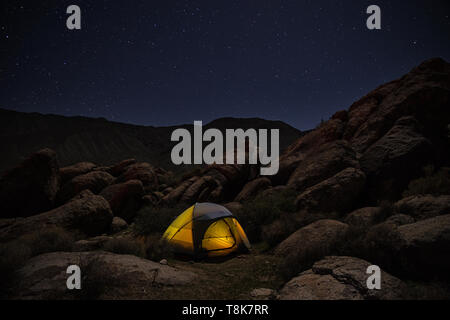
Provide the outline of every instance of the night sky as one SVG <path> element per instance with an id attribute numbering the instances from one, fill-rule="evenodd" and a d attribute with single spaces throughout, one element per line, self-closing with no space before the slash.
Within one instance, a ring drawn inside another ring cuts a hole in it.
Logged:
<path id="1" fill-rule="evenodd" d="M 195 119 L 207 122 L 220 117 L 256 117 L 284 121 L 300 129 L 313 129 L 322 119 L 327 120 L 335 111 L 348 108 L 353 102 L 381 84 L 399 77 L 424 60 L 438 56 L 450 61 L 450 0 L 408 1 L 329 1 L 312 0 L 274 1 L 257 0 L 159 1 L 100 1 L 22 1 L 2 0 L 0 18 L 0 107 L 19 111 L 102 117 L 113 121 L 156 126 L 192 123 Z M 72 4 L 80 5 L 82 13 L 82 30 L 72 32 L 66 28 L 66 7 Z M 366 28 L 366 9 L 373 3 L 382 8 L 382 31 L 371 31 Z"/>

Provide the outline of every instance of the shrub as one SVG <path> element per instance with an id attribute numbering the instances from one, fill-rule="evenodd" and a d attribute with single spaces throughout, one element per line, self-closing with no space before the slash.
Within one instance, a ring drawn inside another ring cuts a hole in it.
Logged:
<path id="1" fill-rule="evenodd" d="M 32 256 L 50 252 L 65 251 L 71 251 L 73 247 L 74 243 L 74 239 L 72 235 L 63 229 L 58 227 L 52 227 L 40 230 L 23 236 L 17 240 L 30 248 Z"/>
<path id="2" fill-rule="evenodd" d="M 416 179 L 410 182 L 407 190 L 403 192 L 403 197 L 407 197 L 415 195 L 425 194 L 438 195 L 450 194 L 450 168 L 445 167 L 436 172 L 433 166 L 428 166 L 423 169 L 424 173 L 423 177 Z"/>
<path id="3" fill-rule="evenodd" d="M 170 246 L 167 241 L 162 240 L 160 236 L 156 234 L 144 238 L 145 254 L 147 259 L 155 261 L 159 261 L 162 259 L 167 259 L 173 256 L 173 252 Z"/>
<path id="4" fill-rule="evenodd" d="M 242 208 L 237 215 L 238 215 L 239 220 L 251 241 L 257 241 L 261 240 L 262 226 L 269 225 L 281 218 L 282 215 L 292 213 L 296 210 L 295 202 L 296 192 L 290 189 L 287 189 L 282 191 L 264 196 L 259 196 L 252 200 L 243 204 Z M 273 228 L 274 234 L 274 238 L 277 238 L 276 234 L 281 233 L 280 230 L 276 231 L 275 228 L 283 228 L 284 222 L 280 221 L 271 227 L 267 227 L 268 229 Z"/>
<path id="5" fill-rule="evenodd" d="M 140 257 L 145 257 L 145 250 L 143 245 L 139 242 L 137 240 L 125 238 L 114 238 L 109 240 L 103 244 L 103 250 L 114 253 L 119 254 L 127 254 L 134 255 Z"/>
<path id="6" fill-rule="evenodd" d="M 162 234 L 172 221 L 187 208 L 185 207 L 160 207 L 146 206 L 141 209 L 138 213 L 135 219 L 134 230 L 138 235 L 149 235 L 155 233 Z"/>

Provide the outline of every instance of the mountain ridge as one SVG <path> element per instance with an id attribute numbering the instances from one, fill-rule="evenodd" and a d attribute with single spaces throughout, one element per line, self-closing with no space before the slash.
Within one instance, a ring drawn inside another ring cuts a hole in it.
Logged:
<path id="1" fill-rule="evenodd" d="M 192 129 L 193 124 L 184 124 L 172 126 L 146 126 L 110 121 L 104 118 L 93 118 L 82 116 L 65 116 L 53 114 L 44 114 L 35 112 L 27 113 L 0 108 L 0 136 L 5 143 L 0 147 L 3 156 L 0 160 L 0 172 L 3 172 L 31 153 L 43 148 L 50 148 L 55 150 L 62 165 L 68 165 L 82 161 L 89 161 L 101 165 L 109 165 L 125 158 L 135 158 L 140 161 L 145 161 L 167 169 L 180 170 L 183 168 L 173 166 L 170 161 L 170 152 L 174 144 L 170 140 L 171 132 L 177 128 Z M 304 133 L 301 131 L 281 121 L 267 120 L 260 118 L 243 118 L 225 117 L 216 119 L 204 125 L 204 129 L 215 128 L 220 130 L 240 128 L 244 129 L 253 128 L 280 129 L 280 146 L 281 152 Z"/>

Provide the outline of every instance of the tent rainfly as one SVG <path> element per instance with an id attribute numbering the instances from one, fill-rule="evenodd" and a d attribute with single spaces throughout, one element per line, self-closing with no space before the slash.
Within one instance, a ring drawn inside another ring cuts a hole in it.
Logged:
<path id="1" fill-rule="evenodd" d="M 163 237 L 177 253 L 186 254 L 198 257 L 222 257 L 235 252 L 244 252 L 250 250 L 250 244 L 246 235 L 243 229 L 237 220 L 229 210 L 222 206 L 210 203 L 198 203 L 186 210 L 174 220 L 164 233 Z"/>

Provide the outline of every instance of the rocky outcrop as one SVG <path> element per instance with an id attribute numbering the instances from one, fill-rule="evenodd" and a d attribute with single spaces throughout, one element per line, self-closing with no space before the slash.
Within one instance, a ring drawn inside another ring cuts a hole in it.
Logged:
<path id="1" fill-rule="evenodd" d="M 368 208 L 363 208 L 356 210 L 351 213 L 345 218 L 345 222 L 351 226 L 361 228 L 368 228 L 372 226 L 378 222 L 377 220 L 381 209 L 378 207 L 366 207 Z"/>
<path id="2" fill-rule="evenodd" d="M 278 299 L 285 300 L 397 300 L 403 297 L 405 286 L 402 281 L 383 271 L 381 274 L 381 290 L 368 290 L 366 282 L 368 277 L 367 268 L 372 264 L 364 260 L 352 257 L 336 256 L 331 256 L 315 263 L 311 270 L 306 271 L 287 283 L 279 292 Z"/>
<path id="3" fill-rule="evenodd" d="M 30 217 L 18 220 L 12 224 L 0 229 L 0 241 L 3 242 L 15 239 L 23 235 L 39 229 L 54 226 L 60 227 L 70 231 L 80 232 L 92 236 L 101 234 L 108 231 L 113 217 L 108 203 L 103 197 L 92 194 L 90 191 L 84 191 L 82 195 L 70 201 L 64 205 L 53 210 Z"/>
<path id="4" fill-rule="evenodd" d="M 361 170 L 353 168 L 347 168 L 334 176 L 314 186 L 309 188 L 297 197 L 296 203 L 299 210 L 305 210 L 309 212 L 321 212 L 325 213 L 330 212 L 336 212 L 341 213 L 352 208 L 355 204 L 364 187 L 365 181 L 365 175 Z"/>
<path id="5" fill-rule="evenodd" d="M 144 163 L 138 163 L 130 165 L 125 167 L 125 171 L 117 178 L 117 182 L 126 182 L 130 180 L 140 180 L 144 186 L 152 188 L 156 188 L 158 186 L 158 182 L 157 175 L 153 166 L 148 163 L 142 162 Z"/>
<path id="6" fill-rule="evenodd" d="M 40 255 L 31 259 L 17 272 L 18 282 L 12 289 L 12 298 L 17 299 L 66 299 L 70 300 L 83 298 L 96 299 L 133 299 L 152 298 L 165 288 L 170 287 L 187 285 L 197 277 L 189 271 L 183 271 L 172 267 L 129 255 L 121 255 L 99 251 L 97 252 L 57 252 Z M 69 265 L 79 265 L 82 271 L 82 289 L 70 291 L 66 288 L 67 275 L 66 271 Z M 93 292 L 88 292 L 95 289 L 95 297 Z M 83 294 L 88 295 L 84 298 Z"/>
<path id="7" fill-rule="evenodd" d="M 286 185 L 291 175 L 297 167 L 309 154 L 313 154 L 323 145 L 341 139 L 345 128 L 345 122 L 339 119 L 331 119 L 323 124 L 319 127 L 309 132 L 295 142 L 280 156 L 279 171 L 277 175 L 271 177 L 273 185 Z"/>
<path id="8" fill-rule="evenodd" d="M 94 163 L 88 162 L 81 162 L 76 164 L 62 168 L 59 170 L 61 178 L 61 184 L 63 184 L 70 180 L 71 180 L 77 176 L 81 175 L 86 174 L 92 171 L 97 167 Z"/>
<path id="9" fill-rule="evenodd" d="M 367 149 L 360 159 L 361 167 L 367 176 L 368 180 L 369 198 L 377 200 L 397 198 L 405 188 L 411 179 L 421 168 L 428 161 L 432 143 L 419 132 L 417 120 L 411 117 L 404 117 L 399 119 L 388 133 Z"/>
<path id="10" fill-rule="evenodd" d="M 206 192 L 216 187 L 217 185 L 216 181 L 210 176 L 205 176 L 198 179 L 189 186 L 184 193 L 181 198 L 181 202 L 190 203 L 197 202 L 197 200 L 202 201 L 198 198 L 203 198 L 204 201 L 207 197 Z"/>
<path id="11" fill-rule="evenodd" d="M 440 58 L 426 61 L 401 78 L 381 86 L 353 104 L 349 109 L 344 138 L 350 141 L 355 151 L 363 153 L 373 144 L 385 135 L 399 118 L 405 116 L 413 116 L 420 121 L 426 132 L 436 132 L 443 131 L 449 122 L 448 107 L 450 100 L 450 65 Z"/>
<path id="12" fill-rule="evenodd" d="M 142 182 L 138 180 L 129 180 L 128 182 L 111 185 L 103 190 L 100 194 L 103 197 L 108 201 L 114 216 L 122 218 L 128 222 L 131 222 L 134 217 L 141 206 L 144 193 Z"/>
<path id="13" fill-rule="evenodd" d="M 291 235 L 276 247 L 275 254 L 281 257 L 297 257 L 299 258 L 294 260 L 302 259 L 302 257 L 307 257 L 311 254 L 317 253 L 322 256 L 329 255 L 336 246 L 345 236 L 348 230 L 348 225 L 338 221 L 332 220 L 320 220 L 300 229 Z"/>
<path id="14" fill-rule="evenodd" d="M 418 195 L 414 196 L 408 197 L 397 202 L 394 206 L 397 212 L 400 212 L 411 216 L 419 220 L 434 217 L 445 214 L 450 214 L 450 195 L 435 196 L 429 195 Z"/>
<path id="15" fill-rule="evenodd" d="M 117 177 L 123 174 L 129 166 L 136 164 L 138 162 L 134 159 L 128 159 L 120 162 L 110 168 L 109 173 L 114 176 Z"/>
<path id="16" fill-rule="evenodd" d="M 179 201 L 187 203 L 203 202 L 207 201 L 214 202 L 222 202 L 234 199 L 247 181 L 255 179 L 258 171 L 256 166 L 248 165 L 210 165 L 196 175 L 185 180 L 177 187 L 164 196 L 162 200 L 163 203 L 175 203 Z"/>
<path id="17" fill-rule="evenodd" d="M 428 219 L 398 227 L 398 233 L 401 240 L 398 244 L 398 256 L 399 262 L 404 270 L 412 277 L 430 279 L 437 277 L 449 278 L 448 271 L 450 268 L 450 258 L 448 254 L 450 250 L 450 214 Z"/>
<path id="18" fill-rule="evenodd" d="M 0 179 L 0 218 L 17 217 L 25 217 L 34 215 L 48 210 L 53 207 L 56 195 L 59 189 L 60 184 L 59 167 L 55 152 L 49 149 L 45 149 L 33 154 L 18 166 L 4 174 Z"/>
<path id="19" fill-rule="evenodd" d="M 106 172 L 102 171 L 93 171 L 83 175 L 77 176 L 62 186 L 60 191 L 57 196 L 58 198 L 58 203 L 62 204 L 72 198 L 79 193 L 84 190 L 90 190 L 92 193 L 97 194 L 101 192 L 105 188 L 114 182 L 115 178 Z"/>
<path id="20" fill-rule="evenodd" d="M 302 191 L 335 175 L 346 168 L 359 168 L 359 163 L 356 158 L 356 154 L 348 142 L 339 139 L 338 141 L 325 144 L 319 147 L 318 150 L 313 153 L 308 154 L 303 161 L 301 161 L 291 176 L 288 182 L 288 186 L 296 189 Z"/>
<path id="21" fill-rule="evenodd" d="M 249 182 L 245 185 L 241 191 L 235 199 L 236 202 L 240 202 L 249 200 L 255 197 L 261 192 L 268 189 L 271 185 L 271 182 L 269 178 L 263 177 L 264 178 L 259 178 Z"/>

